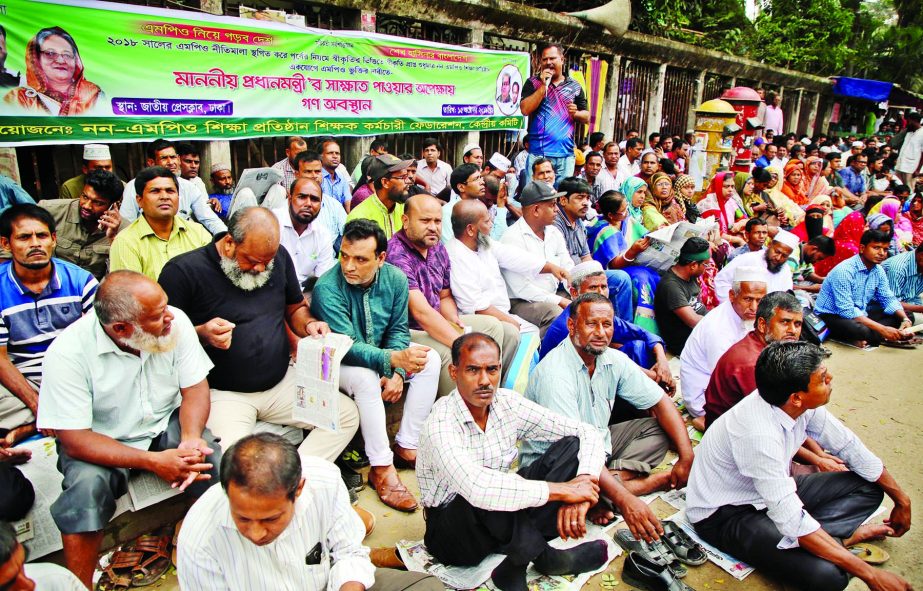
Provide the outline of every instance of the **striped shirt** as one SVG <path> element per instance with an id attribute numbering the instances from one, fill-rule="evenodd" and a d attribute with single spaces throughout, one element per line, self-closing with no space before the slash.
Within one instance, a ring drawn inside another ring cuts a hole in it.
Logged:
<path id="1" fill-rule="evenodd" d="M 918 305 L 923 304 L 920 297 L 923 292 L 923 275 L 917 265 L 915 251 L 909 251 L 889 258 L 882 265 L 887 277 L 894 296 L 901 302 Z"/>
<path id="2" fill-rule="evenodd" d="M 893 314 L 902 308 L 900 303 L 891 290 L 885 270 L 879 265 L 867 268 L 858 254 L 837 265 L 825 278 L 815 304 L 815 312 L 833 314 L 849 319 L 867 315 L 867 307 L 870 302 L 876 301 L 886 314 Z"/>
<path id="3" fill-rule="evenodd" d="M 767 514 L 783 536 L 777 547 L 781 549 L 798 547 L 798 538 L 816 531 L 822 527 L 804 508 L 796 489 L 796 484 L 790 473 L 790 462 L 807 437 L 815 439 L 822 447 L 843 460 L 852 472 L 870 482 L 875 482 L 881 477 L 883 462 L 866 448 L 859 438 L 823 407 L 807 411 L 795 420 L 778 407 L 769 405 L 756 390 L 718 418 L 709 428 L 696 450 L 687 490 L 687 516 L 692 523 L 701 522 L 723 506 L 751 505 L 759 510 L 767 508 Z"/>
<path id="4" fill-rule="evenodd" d="M 421 491 L 422 502 L 425 507 L 439 507 L 460 495 L 473 506 L 492 511 L 514 511 L 546 504 L 549 496 L 548 482 L 525 479 L 510 470 L 518 455 L 517 442 L 526 439 L 542 442 L 554 442 L 566 436 L 577 436 L 580 440 L 577 474 L 599 475 L 605 460 L 603 440 L 596 429 L 585 423 L 560 415 L 522 397 L 518 393 L 500 388 L 490 406 L 486 429 L 482 431 L 475 421 L 458 391 L 436 401 L 421 433 L 416 471 Z"/>
<path id="5" fill-rule="evenodd" d="M 529 133 L 530 137 L 529 152 L 535 156 L 558 157 L 571 157 L 575 154 L 573 137 L 576 123 L 568 110 L 569 103 L 573 102 L 579 111 L 586 110 L 588 106 L 586 96 L 580 84 L 564 71 L 564 78 L 559 84 L 551 83 L 547 87 L 545 96 L 537 108 L 529 118 Z M 533 76 L 524 83 L 522 88 L 521 99 L 526 99 L 539 89 L 544 84 L 538 76 Z"/>
<path id="6" fill-rule="evenodd" d="M 302 471 L 306 484 L 294 504 L 294 516 L 279 537 L 264 546 L 257 546 L 239 532 L 232 517 L 227 496 L 222 487 L 212 486 L 190 509 L 184 521 L 177 552 L 177 572 L 181 588 L 199 591 L 302 591 L 339 590 L 346 582 L 355 581 L 370 589 L 374 583 L 374 567 L 369 559 L 369 551 L 362 543 L 364 528 L 358 516 L 351 506 L 338 469 L 328 462 L 309 456 L 302 456 Z M 316 549 L 320 550 L 319 562 L 307 559 Z"/>
<path id="7" fill-rule="evenodd" d="M 44 356 L 51 342 L 68 326 L 78 319 L 91 308 L 98 283 L 89 272 L 71 263 L 52 257 L 52 277 L 41 293 L 37 294 L 25 287 L 16 275 L 11 261 L 0 265 L 0 347 L 6 347 L 10 360 L 25 377 L 37 384 L 41 381 Z"/>
<path id="8" fill-rule="evenodd" d="M 559 204 L 557 212 L 553 225 L 560 231 L 564 238 L 568 250 L 575 265 L 580 263 L 583 257 L 589 257 L 590 252 L 587 240 L 587 232 L 582 219 L 578 219 L 572 224 Z"/>

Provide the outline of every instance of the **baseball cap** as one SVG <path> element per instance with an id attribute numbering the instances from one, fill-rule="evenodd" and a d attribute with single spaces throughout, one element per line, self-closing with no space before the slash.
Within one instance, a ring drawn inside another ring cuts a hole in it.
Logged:
<path id="1" fill-rule="evenodd" d="M 368 167 L 368 175 L 373 182 L 388 176 L 389 174 L 403 170 L 410 166 L 415 161 L 411 160 L 402 160 L 391 154 L 384 154 L 375 157 Z"/>
<path id="2" fill-rule="evenodd" d="M 567 193 L 557 191 L 548 184 L 541 181 L 532 181 L 523 188 L 519 201 L 523 207 L 530 206 L 545 201 L 553 200 Z"/>

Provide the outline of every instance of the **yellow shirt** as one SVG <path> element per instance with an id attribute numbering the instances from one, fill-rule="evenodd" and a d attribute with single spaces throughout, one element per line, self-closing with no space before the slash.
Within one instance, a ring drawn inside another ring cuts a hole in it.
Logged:
<path id="1" fill-rule="evenodd" d="M 156 235 L 142 214 L 129 226 L 117 235 L 111 246 L 110 253 L 110 271 L 127 269 L 139 272 L 156 281 L 165 264 L 173 257 L 211 243 L 212 236 L 201 224 L 175 216 L 172 230 L 168 240 L 163 240 Z"/>
<path id="2" fill-rule="evenodd" d="M 402 229 L 402 216 L 404 212 L 404 205 L 400 203 L 395 204 L 393 211 L 389 212 L 382 202 L 380 201 L 374 192 L 368 198 L 350 211 L 346 218 L 347 222 L 356 219 L 369 219 L 376 222 L 383 230 L 387 238 L 390 239 L 394 233 Z"/>

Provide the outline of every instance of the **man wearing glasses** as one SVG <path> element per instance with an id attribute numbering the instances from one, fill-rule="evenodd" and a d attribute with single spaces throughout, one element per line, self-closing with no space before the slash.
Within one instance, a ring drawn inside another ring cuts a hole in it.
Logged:
<path id="1" fill-rule="evenodd" d="M 404 213 L 404 204 L 409 196 L 407 189 L 413 180 L 407 170 L 414 160 L 401 160 L 391 154 L 384 154 L 376 157 L 369 166 L 368 173 L 372 181 L 375 192 L 350 212 L 347 217 L 347 222 L 357 219 L 368 219 L 377 223 L 382 229 L 388 239 L 403 227 L 402 217 Z"/>
<path id="2" fill-rule="evenodd" d="M 865 201 L 867 190 L 866 182 L 863 173 L 868 165 L 868 157 L 861 153 L 858 155 L 853 155 L 848 158 L 847 163 L 847 167 L 838 172 L 843 181 L 846 189 L 858 197 L 859 200 L 857 205 L 861 205 Z"/>

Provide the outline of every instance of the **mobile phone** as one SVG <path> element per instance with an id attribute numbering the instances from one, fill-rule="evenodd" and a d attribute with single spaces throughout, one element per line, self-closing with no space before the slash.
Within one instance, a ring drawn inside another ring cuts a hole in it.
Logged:
<path id="1" fill-rule="evenodd" d="M 107 212 L 112 211 L 117 208 L 117 207 L 120 203 L 120 201 L 116 201 L 111 204 L 111 206 L 105 211 Z M 98 230 L 101 231 L 104 229 L 102 222 L 100 221 L 98 224 Z"/>

